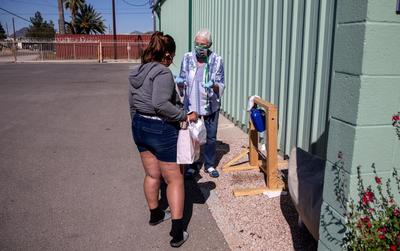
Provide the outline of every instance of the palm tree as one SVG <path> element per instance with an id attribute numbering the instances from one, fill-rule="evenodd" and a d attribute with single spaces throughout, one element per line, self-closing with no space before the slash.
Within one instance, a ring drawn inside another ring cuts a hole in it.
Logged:
<path id="1" fill-rule="evenodd" d="M 65 34 L 65 26 L 64 15 L 64 11 L 63 0 L 58 0 L 58 8 L 59 24 L 59 33 L 61 34 Z"/>
<path id="2" fill-rule="evenodd" d="M 104 21 L 101 15 L 94 9 L 92 5 L 88 4 L 84 4 L 80 9 L 81 10 L 77 13 L 76 20 L 75 30 L 77 34 L 104 34 L 106 30 L 106 25 L 105 27 Z"/>
<path id="3" fill-rule="evenodd" d="M 76 33 L 75 29 L 77 16 L 79 9 L 82 8 L 85 4 L 85 0 L 64 0 L 65 2 L 65 7 L 66 9 L 70 9 L 71 13 L 71 26 L 73 27 L 69 27 L 73 29 L 71 29 L 71 33 Z"/>

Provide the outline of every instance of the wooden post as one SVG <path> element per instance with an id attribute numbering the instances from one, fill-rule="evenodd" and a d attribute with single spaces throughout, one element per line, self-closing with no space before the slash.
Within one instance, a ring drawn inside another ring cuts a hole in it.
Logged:
<path id="1" fill-rule="evenodd" d="M 12 18 L 13 28 L 13 33 L 14 31 L 13 37 L 14 35 L 12 50 L 14 58 L 14 63 L 18 62 L 17 61 L 17 51 L 16 36 L 15 25 L 14 18 Z"/>
<path id="2" fill-rule="evenodd" d="M 40 43 L 40 49 L 41 61 L 44 61 L 43 48 L 43 43 Z"/>
<path id="3" fill-rule="evenodd" d="M 102 63 L 103 61 L 102 47 L 102 43 L 100 41 L 99 44 L 99 49 L 98 53 L 99 51 L 98 56 L 99 63 Z"/>
<path id="4" fill-rule="evenodd" d="M 114 60 L 118 59 L 117 58 L 117 49 L 116 45 L 117 47 L 116 41 L 117 43 L 116 28 L 116 21 L 115 4 L 115 0 L 112 0 L 112 13 L 113 29 L 113 39 L 114 55 Z"/>
<path id="5" fill-rule="evenodd" d="M 259 165 L 258 156 L 258 133 L 250 119 L 249 122 L 249 162 L 250 166 L 257 166 Z"/>
<path id="6" fill-rule="evenodd" d="M 266 119 L 266 125 L 265 138 L 268 139 L 266 165 L 267 183 L 267 187 L 271 189 L 275 189 L 280 188 L 280 183 L 278 179 L 278 175 L 277 170 L 278 172 L 277 143 L 277 111 L 276 107 L 268 109 Z"/>

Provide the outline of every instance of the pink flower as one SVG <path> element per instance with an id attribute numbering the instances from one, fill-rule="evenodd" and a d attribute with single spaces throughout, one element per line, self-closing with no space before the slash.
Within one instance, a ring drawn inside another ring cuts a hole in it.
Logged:
<path id="1" fill-rule="evenodd" d="M 381 227 L 383 228 L 380 228 L 377 230 L 383 234 L 385 234 L 387 231 L 386 227 Z"/>
<path id="2" fill-rule="evenodd" d="M 365 216 L 360 218 L 361 222 L 366 223 L 368 228 L 371 228 L 372 226 L 372 225 L 370 221 L 369 217 Z M 361 225 L 360 226 L 361 228 Z"/>
<path id="3" fill-rule="evenodd" d="M 361 217 L 361 221 L 365 223 L 369 222 L 370 221 L 369 217 L 365 216 L 363 217 Z"/>
<path id="4" fill-rule="evenodd" d="M 375 178 L 376 183 L 380 185 L 381 183 L 381 178 L 377 176 Z"/>
<path id="5" fill-rule="evenodd" d="M 398 208 L 395 208 L 393 212 L 393 215 L 397 217 L 400 215 L 400 212 Z"/>
<path id="6" fill-rule="evenodd" d="M 393 116 L 392 117 L 392 121 L 396 121 L 400 120 L 400 116 L 399 115 L 395 115 Z"/>
<path id="7" fill-rule="evenodd" d="M 362 199 L 362 203 L 365 205 L 370 202 L 373 202 L 374 200 L 374 193 L 370 191 L 366 191 L 368 192 L 365 192 Z"/>
<path id="8" fill-rule="evenodd" d="M 389 250 L 392 251 L 396 251 L 396 246 L 395 245 L 391 245 Z"/>
<path id="9" fill-rule="evenodd" d="M 382 240 L 385 239 L 385 235 L 381 234 L 377 237 L 380 237 L 378 238 Z"/>

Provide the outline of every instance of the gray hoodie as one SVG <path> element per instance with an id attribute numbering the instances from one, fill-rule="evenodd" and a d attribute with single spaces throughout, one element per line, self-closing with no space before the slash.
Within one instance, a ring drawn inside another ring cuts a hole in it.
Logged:
<path id="1" fill-rule="evenodd" d="M 176 106 L 178 99 L 172 74 L 169 68 L 157 62 L 150 62 L 152 63 L 143 64 L 136 66 L 132 71 L 129 76 L 130 87 L 129 100 L 131 115 L 132 115 L 136 112 L 148 115 L 158 116 L 169 121 L 181 121 L 185 119 L 186 113 L 181 109 Z"/>

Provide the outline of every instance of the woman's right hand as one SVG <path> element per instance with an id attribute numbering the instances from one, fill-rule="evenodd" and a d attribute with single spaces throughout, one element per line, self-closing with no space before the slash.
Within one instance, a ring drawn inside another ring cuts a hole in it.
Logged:
<path id="1" fill-rule="evenodd" d="M 198 119 L 198 114 L 195 112 L 191 112 L 187 114 L 187 120 L 190 122 L 196 122 Z"/>

